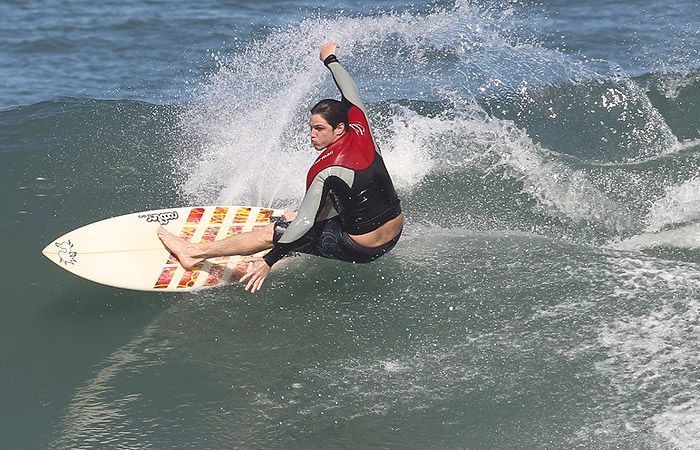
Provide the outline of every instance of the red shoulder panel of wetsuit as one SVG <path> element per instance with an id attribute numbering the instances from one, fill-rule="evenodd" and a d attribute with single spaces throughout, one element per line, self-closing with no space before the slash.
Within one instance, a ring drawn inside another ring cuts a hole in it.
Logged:
<path id="1" fill-rule="evenodd" d="M 348 129 L 344 135 L 321 153 L 312 165 L 307 176 L 307 188 L 319 172 L 331 166 L 340 166 L 358 171 L 368 168 L 375 159 L 375 149 L 367 120 L 361 109 L 353 105 L 348 112 Z"/>

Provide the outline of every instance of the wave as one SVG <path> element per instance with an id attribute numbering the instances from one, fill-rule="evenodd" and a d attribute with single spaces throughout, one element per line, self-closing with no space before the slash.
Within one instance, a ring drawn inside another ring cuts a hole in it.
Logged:
<path id="1" fill-rule="evenodd" d="M 659 73 L 652 73 L 635 78 L 635 82 L 645 91 L 651 102 L 663 117 L 679 140 L 691 140 L 700 138 L 700 109 L 698 104 L 700 97 L 700 68 L 695 68 Z"/>
<path id="2" fill-rule="evenodd" d="M 171 205 L 176 206 L 181 203 L 173 178 L 173 159 L 188 147 L 188 141 L 177 129 L 177 107 L 157 105 L 131 100 L 105 100 L 64 98 L 0 111 L 0 157 L 10 173 L 6 178 L 5 200 L 24 213 L 38 212 L 34 208 L 48 207 L 60 209 L 73 219 L 72 225 L 141 210 Z"/>
<path id="3" fill-rule="evenodd" d="M 197 141 L 198 161 L 181 168 L 183 194 L 200 202 L 246 202 L 293 209 L 303 194 L 303 176 L 313 157 L 306 138 L 308 107 L 320 98 L 337 95 L 329 75 L 318 60 L 315 48 L 328 38 L 341 42 L 340 58 L 353 73 L 368 104 L 372 124 L 410 221 L 483 230 L 504 229 L 532 232 L 579 242 L 596 244 L 623 239 L 643 231 L 654 213 L 649 207 L 667 190 L 696 176 L 697 164 L 687 157 L 675 158 L 676 152 L 695 154 L 699 149 L 683 144 L 674 131 L 680 127 L 670 109 L 658 109 L 658 98 L 650 96 L 680 75 L 672 73 L 653 77 L 631 78 L 612 62 L 581 60 L 543 46 L 516 32 L 511 8 L 485 8 L 463 2 L 450 9 L 437 9 L 427 14 L 387 14 L 375 17 L 306 20 L 253 43 L 240 54 L 220 56 L 218 70 L 198 86 L 193 96 L 195 101 L 180 118 L 184 130 Z M 679 105 L 696 98 L 691 74 L 665 91 Z"/>
<path id="4" fill-rule="evenodd" d="M 314 157 L 307 136 L 308 107 L 321 97 L 337 96 L 331 78 L 316 56 L 317 44 L 329 39 L 341 41 L 341 57 L 359 84 L 388 167 L 398 189 L 411 225 L 436 224 L 445 228 L 523 231 L 591 245 L 621 242 L 633 236 L 681 227 L 696 219 L 698 166 L 697 122 L 690 106 L 700 99 L 698 69 L 629 77 L 611 62 L 578 60 L 512 33 L 514 19 L 507 9 L 487 9 L 460 3 L 452 9 L 438 9 L 426 14 L 407 13 L 333 19 L 310 19 L 275 32 L 232 55 L 217 55 L 217 70 L 193 88 L 190 104 L 162 106 L 128 100 L 61 99 L 0 111 L 0 142 L 3 154 L 50 148 L 47 162 L 58 166 L 70 159 L 73 171 L 89 173 L 91 178 L 113 178 L 112 184 L 131 183 L 130 172 L 143 186 L 149 186 L 148 206 L 161 207 L 165 202 L 159 191 L 172 203 L 246 203 L 294 209 L 303 195 L 305 171 Z M 101 159 L 108 162 L 95 172 L 94 163 Z"/>

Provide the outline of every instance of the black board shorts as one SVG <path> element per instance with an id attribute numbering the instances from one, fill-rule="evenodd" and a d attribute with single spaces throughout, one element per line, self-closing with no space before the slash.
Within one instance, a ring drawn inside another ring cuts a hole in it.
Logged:
<path id="1" fill-rule="evenodd" d="M 312 228 L 298 240 L 291 251 L 308 254 L 355 263 L 368 263 L 380 257 L 393 249 L 401 236 L 401 232 L 389 242 L 377 247 L 365 247 L 357 243 L 343 230 L 340 217 L 336 216 L 330 219 L 316 222 Z M 277 243 L 292 221 L 279 220 L 274 227 L 273 243 Z"/>

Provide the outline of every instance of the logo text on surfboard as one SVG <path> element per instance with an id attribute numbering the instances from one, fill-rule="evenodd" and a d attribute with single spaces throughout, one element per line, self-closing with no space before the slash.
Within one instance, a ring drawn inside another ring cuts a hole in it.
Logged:
<path id="1" fill-rule="evenodd" d="M 175 220 L 179 218 L 177 211 L 167 211 L 169 212 L 153 213 L 144 214 L 137 216 L 140 218 L 145 218 L 147 222 L 157 222 L 162 225 L 167 225 L 171 220 Z"/>

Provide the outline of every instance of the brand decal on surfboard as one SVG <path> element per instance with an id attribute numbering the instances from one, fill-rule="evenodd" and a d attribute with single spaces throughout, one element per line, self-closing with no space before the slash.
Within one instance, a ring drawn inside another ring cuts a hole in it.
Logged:
<path id="1" fill-rule="evenodd" d="M 60 262 L 66 265 L 71 264 L 75 264 L 76 260 L 77 252 L 73 252 L 73 245 L 70 240 L 62 242 L 56 242 L 55 244 L 59 249 L 58 254 Z"/>
<path id="2" fill-rule="evenodd" d="M 164 226 L 168 224 L 171 220 L 175 220 L 179 218 L 177 211 L 167 211 L 169 212 L 153 213 L 145 214 L 137 216 L 140 218 L 145 218 L 147 222 L 157 222 Z"/>

